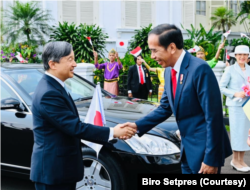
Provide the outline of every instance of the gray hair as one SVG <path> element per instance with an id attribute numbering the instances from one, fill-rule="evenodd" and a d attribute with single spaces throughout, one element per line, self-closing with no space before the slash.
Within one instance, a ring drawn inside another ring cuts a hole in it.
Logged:
<path id="1" fill-rule="evenodd" d="M 70 54 L 73 49 L 72 45 L 70 43 L 63 41 L 53 41 L 55 42 L 50 42 L 45 45 L 42 55 L 42 59 L 45 71 L 50 69 L 49 62 L 49 61 L 53 61 L 59 63 L 60 59 L 63 57 L 70 55 Z"/>

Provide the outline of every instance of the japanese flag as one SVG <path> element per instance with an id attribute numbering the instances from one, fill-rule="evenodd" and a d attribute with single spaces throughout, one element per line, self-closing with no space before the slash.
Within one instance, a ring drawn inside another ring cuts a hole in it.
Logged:
<path id="1" fill-rule="evenodd" d="M 116 43 L 116 47 L 118 48 L 122 48 L 127 49 L 128 44 L 128 40 L 117 40 Z"/>
<path id="2" fill-rule="evenodd" d="M 250 39 L 246 34 L 242 33 L 241 32 L 241 37 L 245 37 L 249 39 Z"/>
<path id="3" fill-rule="evenodd" d="M 25 61 L 20 52 L 17 52 L 17 55 L 15 57 L 22 63 L 26 62 Z"/>
<path id="4" fill-rule="evenodd" d="M 140 47 L 139 46 L 137 47 L 129 53 L 132 54 L 135 58 L 136 56 L 137 58 L 138 54 L 139 56 L 142 51 Z"/>
<path id="5" fill-rule="evenodd" d="M 228 31 L 222 35 L 225 37 L 226 39 L 231 32 L 231 30 Z"/>
<path id="6" fill-rule="evenodd" d="M 194 47 L 188 50 L 186 50 L 190 53 L 195 53 L 200 50 L 199 46 L 195 45 Z"/>
<path id="7" fill-rule="evenodd" d="M 230 60 L 230 57 L 228 53 L 227 52 L 227 48 L 226 51 L 226 60 Z"/>
<path id="8" fill-rule="evenodd" d="M 102 127 L 106 124 L 106 120 L 105 118 L 103 104 L 101 91 L 100 84 L 97 84 L 95 90 L 90 106 L 88 111 L 84 122 L 96 125 Z M 87 141 L 83 140 L 80 141 L 82 142 L 91 148 L 95 150 L 97 154 L 97 159 L 98 157 L 98 155 L 102 147 L 102 145 Z"/>
<path id="9" fill-rule="evenodd" d="M 86 37 L 89 41 L 92 46 L 93 46 L 91 39 L 91 37 Z"/>

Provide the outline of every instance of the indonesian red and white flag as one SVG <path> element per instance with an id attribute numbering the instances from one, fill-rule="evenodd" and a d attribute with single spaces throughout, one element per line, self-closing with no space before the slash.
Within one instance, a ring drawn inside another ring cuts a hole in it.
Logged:
<path id="1" fill-rule="evenodd" d="M 131 54 L 135 57 L 137 57 L 139 55 L 141 55 L 139 54 L 143 51 L 142 50 L 139 46 L 134 49 L 135 50 L 130 51 L 130 55 Z"/>
<path id="2" fill-rule="evenodd" d="M 227 51 L 227 48 L 226 50 L 226 60 L 230 60 L 230 57 Z"/>
<path id="3" fill-rule="evenodd" d="M 241 32 L 241 37 L 245 37 L 249 39 L 250 39 L 246 34 L 242 33 Z"/>
<path id="4" fill-rule="evenodd" d="M 91 37 L 86 37 L 89 41 L 92 46 L 93 46 L 91 39 Z"/>
<path id="5" fill-rule="evenodd" d="M 105 126 L 106 122 L 104 111 L 102 96 L 101 91 L 100 84 L 97 84 L 95 90 L 90 106 L 88 111 L 84 122 L 87 123 L 93 124 L 98 126 L 103 127 Z M 102 146 L 102 145 L 87 141 L 83 140 L 81 140 L 82 142 L 91 148 L 95 150 L 97 154 L 97 159 Z"/>
<path id="6" fill-rule="evenodd" d="M 23 62 L 25 61 L 20 52 L 17 52 L 17 55 L 15 56 L 21 63 L 25 63 Z"/>
<path id="7" fill-rule="evenodd" d="M 231 30 L 228 31 L 222 35 L 225 37 L 226 39 L 231 32 Z"/>
<path id="8" fill-rule="evenodd" d="M 188 50 L 186 50 L 190 53 L 195 53 L 200 50 L 199 46 L 195 45 L 194 47 Z"/>
<path id="9" fill-rule="evenodd" d="M 127 49 L 128 44 L 128 40 L 126 40 L 120 39 L 122 40 L 117 40 L 116 43 L 116 47 L 118 48 L 122 48 Z"/>

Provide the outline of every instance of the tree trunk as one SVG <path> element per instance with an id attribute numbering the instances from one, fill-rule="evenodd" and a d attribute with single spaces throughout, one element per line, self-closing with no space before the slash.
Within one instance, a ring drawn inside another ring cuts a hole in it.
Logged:
<path id="1" fill-rule="evenodd" d="M 27 41 L 29 45 L 30 43 L 30 38 L 29 34 L 25 34 L 27 35 Z"/>

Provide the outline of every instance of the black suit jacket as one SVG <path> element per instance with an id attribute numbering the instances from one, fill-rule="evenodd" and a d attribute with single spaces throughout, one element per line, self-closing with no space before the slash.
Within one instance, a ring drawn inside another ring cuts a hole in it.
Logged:
<path id="1" fill-rule="evenodd" d="M 134 92 L 135 93 L 137 93 L 139 89 L 139 76 L 138 72 L 137 65 L 132 65 L 134 66 L 130 66 L 128 74 L 128 78 L 127 82 L 128 90 L 131 90 L 133 95 Z M 150 79 L 150 74 L 147 68 L 143 65 L 142 64 L 142 69 L 145 75 L 146 84 L 148 92 L 151 88 L 152 90 L 152 83 Z"/>
<path id="2" fill-rule="evenodd" d="M 82 180 L 83 176 L 83 165 L 80 139 L 84 139 L 90 141 L 101 144 L 105 144 L 108 140 L 109 136 L 109 127 L 100 127 L 84 123 L 81 122 L 75 105 L 72 99 L 61 85 L 53 78 L 45 74 L 38 85 L 33 97 L 32 109 L 33 117 L 33 123 L 34 143 L 31 161 L 31 171 L 30 178 L 32 181 L 50 185 L 66 183 L 73 183 Z"/>

